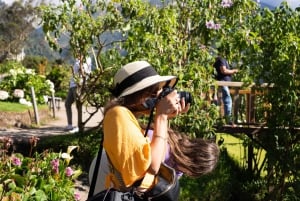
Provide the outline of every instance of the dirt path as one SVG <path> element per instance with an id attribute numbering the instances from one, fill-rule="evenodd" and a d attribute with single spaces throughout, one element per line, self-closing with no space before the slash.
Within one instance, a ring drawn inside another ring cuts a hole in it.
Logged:
<path id="1" fill-rule="evenodd" d="M 16 127 L 6 128 L 0 128 L 0 136 L 12 136 L 10 137 L 19 136 L 22 134 L 22 137 L 41 136 L 55 135 L 64 134 L 66 133 L 65 128 L 67 125 L 67 121 L 65 108 L 59 108 L 61 109 L 55 111 L 55 118 L 53 118 L 53 114 L 51 110 L 51 118 L 46 122 L 44 122 L 36 128 L 20 128 Z M 99 124 L 99 123 L 102 119 L 102 113 L 99 111 L 93 118 L 89 120 L 89 121 L 86 125 L 87 129 L 89 127 L 93 127 Z M 75 106 L 72 107 L 73 115 L 73 125 L 76 126 L 77 124 L 77 111 L 75 107 Z M 87 111 L 83 111 L 83 119 L 85 120 L 89 115 Z M 90 111 L 93 108 L 89 108 Z"/>
<path id="2" fill-rule="evenodd" d="M 0 128 L 0 137 L 11 137 L 15 140 L 22 140 L 22 138 L 29 138 L 33 136 L 41 137 L 42 136 L 57 135 L 66 134 L 65 128 L 67 124 L 65 108 L 61 108 L 55 112 L 55 118 L 51 118 L 45 123 L 36 128 L 19 128 L 15 127 L 7 128 Z M 76 182 L 76 188 L 77 192 L 79 192 L 81 197 L 80 201 L 85 201 L 88 195 L 89 185 L 87 177 L 87 174 L 83 174 Z M 102 114 L 103 113 L 99 112 L 87 123 L 86 127 L 93 127 L 99 124 L 102 119 Z M 74 105 L 72 108 L 73 114 L 73 124 L 77 126 L 77 111 Z M 83 114 L 83 119 L 86 119 L 89 114 L 85 111 Z M 89 108 L 90 110 L 93 108 Z"/>

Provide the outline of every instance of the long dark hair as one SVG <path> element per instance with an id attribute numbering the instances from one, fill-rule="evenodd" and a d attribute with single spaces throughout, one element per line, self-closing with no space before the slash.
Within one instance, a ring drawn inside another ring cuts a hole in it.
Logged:
<path id="1" fill-rule="evenodd" d="M 193 177 L 198 177 L 205 174 L 212 172 L 215 168 L 219 159 L 219 147 L 214 141 L 202 138 L 192 138 L 185 134 L 179 133 L 169 128 L 168 134 L 169 132 L 169 138 L 168 142 L 170 146 L 170 152 L 171 160 L 175 160 L 174 161 L 176 165 L 175 169 L 182 172 L 188 176 Z"/>

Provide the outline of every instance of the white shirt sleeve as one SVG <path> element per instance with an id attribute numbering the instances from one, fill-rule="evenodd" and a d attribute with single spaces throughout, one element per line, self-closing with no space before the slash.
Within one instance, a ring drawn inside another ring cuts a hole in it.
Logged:
<path id="1" fill-rule="evenodd" d="M 88 57 L 87 56 L 86 61 L 83 65 L 84 70 L 86 74 L 90 74 L 91 72 L 92 61 L 90 57 Z"/>

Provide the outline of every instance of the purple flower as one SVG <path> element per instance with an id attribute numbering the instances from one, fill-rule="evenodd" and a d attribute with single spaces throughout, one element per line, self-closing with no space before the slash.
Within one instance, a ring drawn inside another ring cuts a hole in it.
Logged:
<path id="1" fill-rule="evenodd" d="M 232 6 L 233 4 L 234 3 L 230 0 L 222 0 L 221 5 L 223 8 L 227 8 Z"/>
<path id="2" fill-rule="evenodd" d="M 206 26 L 208 29 L 212 29 L 217 30 L 221 28 L 221 24 L 217 23 L 216 23 L 212 20 L 206 22 Z"/>
<path id="3" fill-rule="evenodd" d="M 75 192 L 74 195 L 75 200 L 78 201 L 79 201 L 81 197 L 79 193 L 77 192 Z"/>
<path id="4" fill-rule="evenodd" d="M 210 20 L 211 21 L 206 22 L 206 27 L 209 29 L 214 29 L 215 25 L 214 21 Z"/>
<path id="5" fill-rule="evenodd" d="M 72 176 L 74 172 L 71 167 L 67 167 L 65 170 L 66 176 L 68 177 Z"/>
<path id="6" fill-rule="evenodd" d="M 59 168 L 58 170 L 59 166 L 59 159 L 54 159 L 51 161 L 52 169 L 55 173 L 59 173 Z"/>
<path id="7" fill-rule="evenodd" d="M 20 159 L 21 158 L 13 157 L 12 160 L 13 165 L 17 166 L 21 166 L 22 163 Z"/>
<path id="8" fill-rule="evenodd" d="M 221 24 L 217 23 L 216 23 L 214 27 L 215 30 L 217 30 L 221 28 Z"/>

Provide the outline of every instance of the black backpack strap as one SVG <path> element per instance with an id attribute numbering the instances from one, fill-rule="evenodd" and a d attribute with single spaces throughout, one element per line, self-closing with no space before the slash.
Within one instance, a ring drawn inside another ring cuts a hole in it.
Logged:
<path id="1" fill-rule="evenodd" d="M 98 154 L 96 160 L 96 162 L 92 178 L 92 180 L 88 195 L 88 198 L 92 197 L 94 194 L 96 183 L 99 171 L 99 170 L 101 159 L 103 147 L 103 144 L 104 136 L 102 136 L 100 144 L 100 149 L 99 147 Z"/>
<path id="2" fill-rule="evenodd" d="M 88 195 L 88 198 L 92 197 L 94 193 L 97 179 L 100 165 L 101 157 L 102 153 L 103 145 L 104 136 L 103 135 L 101 141 L 100 146 L 97 157 L 95 167 L 93 174 L 92 180 Z M 144 136 L 146 137 L 150 128 L 151 123 L 153 116 L 154 110 L 154 106 L 151 110 L 148 122 L 147 128 L 146 128 Z"/>

